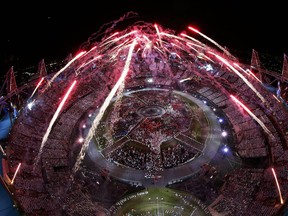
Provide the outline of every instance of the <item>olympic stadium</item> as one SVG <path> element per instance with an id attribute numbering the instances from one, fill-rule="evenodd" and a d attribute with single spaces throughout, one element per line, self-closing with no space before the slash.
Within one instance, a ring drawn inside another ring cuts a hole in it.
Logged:
<path id="1" fill-rule="evenodd" d="M 2 183 L 11 196 L 15 207 L 21 215 L 148 215 L 254 215 L 282 215 L 286 210 L 288 187 L 288 112 L 282 97 L 267 90 L 256 67 L 242 63 L 226 49 L 193 27 L 189 27 L 180 34 L 161 25 L 143 22 L 137 22 L 119 31 L 108 29 L 100 37 L 92 35 L 77 54 L 66 59 L 58 70 L 51 72 L 46 70 L 44 61 L 39 64 L 39 73 L 20 87 L 16 87 L 15 78 L 11 69 L 6 79 L 7 93 L 3 100 L 10 102 L 18 113 L 12 117 L 13 123 L 2 150 Z M 285 83 L 288 79 L 286 69 L 280 79 Z"/>

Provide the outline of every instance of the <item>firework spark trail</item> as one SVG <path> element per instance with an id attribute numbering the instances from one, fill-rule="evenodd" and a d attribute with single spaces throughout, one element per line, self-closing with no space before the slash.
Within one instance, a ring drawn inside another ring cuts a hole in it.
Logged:
<path id="1" fill-rule="evenodd" d="M 154 49 L 155 47 L 155 51 L 156 49 L 159 53 L 163 55 L 165 53 L 157 47 L 155 45 Z"/>
<path id="2" fill-rule="evenodd" d="M 249 70 L 248 69 L 249 73 L 246 71 L 236 63 L 233 63 L 235 66 L 245 73 L 250 76 L 251 75 L 253 75 L 251 76 L 259 82 L 259 83 L 264 84 L 260 81 L 262 80 L 260 80 Z"/>
<path id="3" fill-rule="evenodd" d="M 52 80 L 49 80 L 48 85 L 47 83 L 46 90 L 56 78 L 67 68 L 76 60 L 86 53 L 86 51 L 83 51 L 81 52 L 77 55 L 71 60 L 60 70 L 50 79 Z"/>
<path id="4" fill-rule="evenodd" d="M 186 52 L 189 53 L 187 50 L 186 45 L 185 46 L 184 44 L 185 48 L 181 47 L 182 45 L 183 47 L 183 43 L 179 43 L 181 44 L 179 45 L 175 43 L 171 42 L 170 44 L 174 47 L 176 47 L 181 50 Z M 180 55 L 179 58 L 181 58 Z"/>
<path id="5" fill-rule="evenodd" d="M 182 37 L 177 36 L 162 32 L 160 34 L 164 35 L 170 38 L 176 39 L 178 43 L 180 41 L 181 41 L 186 43 L 186 47 L 187 46 L 192 49 L 197 53 L 200 54 L 199 49 L 198 51 L 195 47 L 201 48 L 202 49 L 206 49 L 207 47 L 206 45 L 202 43 L 198 40 L 183 33 L 180 34 Z M 187 41 L 187 40 L 188 39 L 193 41 L 197 43 L 198 44 L 192 43 L 189 41 Z M 188 51 L 184 49 L 187 53 Z M 188 38 L 186 39 L 184 38 Z M 185 46 L 184 44 L 183 46 Z"/>
<path id="6" fill-rule="evenodd" d="M 197 33 L 209 41 L 215 45 L 220 49 L 226 54 L 229 56 L 232 56 L 225 48 L 220 45 L 215 41 L 202 33 L 196 29 L 190 26 L 187 28 Z"/>
<path id="7" fill-rule="evenodd" d="M 187 38 L 195 42 L 197 42 L 198 46 L 199 46 L 204 49 L 207 48 L 207 45 L 206 45 L 198 40 L 192 37 L 187 35 L 188 34 L 181 33 L 180 35 L 183 37 Z M 197 45 L 193 43 L 194 47 L 195 46 Z"/>
<path id="8" fill-rule="evenodd" d="M 103 47 L 108 45 L 109 44 L 115 43 L 123 38 L 127 37 L 132 34 L 137 33 L 136 29 L 135 31 L 132 31 L 126 34 L 121 36 L 122 37 L 118 37 L 114 39 L 113 39 L 101 44 L 99 47 Z"/>
<path id="9" fill-rule="evenodd" d="M 195 47 L 201 48 L 202 49 L 206 49 L 204 47 L 198 44 L 193 43 L 191 42 L 187 42 L 186 45 L 190 47 L 190 48 Z M 195 48 L 193 49 L 197 50 Z"/>
<path id="10" fill-rule="evenodd" d="M 281 102 L 273 93 L 273 97 L 280 103 Z"/>
<path id="11" fill-rule="evenodd" d="M 119 32 L 115 32 L 115 33 L 111 35 L 102 41 L 102 43 L 106 42 L 107 41 L 111 38 L 119 34 Z"/>
<path id="12" fill-rule="evenodd" d="M 76 79 L 69 88 L 61 102 L 53 116 L 53 117 L 50 122 L 45 134 L 44 135 L 42 139 L 42 142 L 37 156 L 36 161 L 34 165 L 37 165 L 38 162 L 42 153 L 43 147 L 44 147 L 49 135 L 54 124 L 57 118 L 60 113 L 60 112 L 69 96 L 76 83 Z M 35 166 L 34 167 L 35 169 Z"/>
<path id="13" fill-rule="evenodd" d="M 111 54 L 112 53 L 116 52 L 117 54 L 113 56 L 117 56 L 121 49 L 119 48 L 122 47 L 126 44 L 129 44 L 130 45 L 132 41 L 131 39 L 126 39 L 125 41 L 111 49 L 110 50 Z"/>
<path id="14" fill-rule="evenodd" d="M 248 69 L 248 73 L 249 71 L 248 75 L 251 75 L 257 80 L 261 83 L 263 84 L 261 80 L 255 76 L 255 75 L 252 71 Z"/>
<path id="15" fill-rule="evenodd" d="M 213 63 L 215 63 L 215 61 L 214 61 L 209 57 L 202 52 L 200 52 L 196 49 L 189 44 L 191 43 L 187 43 L 186 46 L 187 46 L 191 49 L 195 51 L 198 55 L 196 56 L 199 58 L 205 59 Z M 195 54 L 192 54 L 190 51 L 189 53 L 190 55 L 194 55 L 195 57 Z M 194 43 L 193 46 L 195 46 Z"/>
<path id="16" fill-rule="evenodd" d="M 272 170 L 273 175 L 276 183 L 279 195 L 280 199 L 280 202 L 283 206 L 284 202 L 281 191 L 278 180 L 276 174 L 275 170 L 273 169 L 275 168 L 271 168 Z"/>
<path id="17" fill-rule="evenodd" d="M 28 100 L 29 101 L 33 96 L 37 90 L 44 80 L 44 77 L 42 77 L 40 81 L 38 83 L 36 87 L 31 95 Z"/>
<path id="18" fill-rule="evenodd" d="M 167 36 L 165 37 L 176 39 L 184 42 L 188 42 L 186 38 L 185 40 L 185 38 L 174 35 L 164 32 L 161 32 L 158 34 L 162 35 Z M 205 46 L 204 44 L 197 40 L 193 38 L 186 35 L 189 39 L 194 41 L 204 46 Z M 181 34 L 181 36 L 183 36 L 186 34 Z"/>
<path id="19" fill-rule="evenodd" d="M 188 43 L 186 45 L 191 49 L 195 51 L 197 53 L 195 54 L 201 55 L 201 53 L 196 49 Z M 194 57 L 197 55 L 193 54 Z M 192 54 L 191 52 L 190 56 Z"/>
<path id="20" fill-rule="evenodd" d="M 149 44 L 153 42 L 145 35 L 143 35 L 143 37 L 146 41 L 147 39 L 147 41 Z"/>
<path id="21" fill-rule="evenodd" d="M 15 172 L 11 181 L 11 185 L 13 185 L 15 178 L 20 168 L 21 164 L 22 163 L 19 163 Z"/>
<path id="22" fill-rule="evenodd" d="M 123 82 L 119 87 L 114 104 L 114 108 L 111 119 L 110 130 L 108 131 L 114 131 L 113 127 L 116 122 L 119 118 L 119 114 L 122 100 L 123 96 L 123 94 L 125 86 L 125 82 Z"/>
<path id="23" fill-rule="evenodd" d="M 147 54 L 145 53 L 149 53 L 150 49 L 151 51 L 152 44 L 148 42 L 147 43 L 145 47 L 144 47 L 142 52 L 141 55 L 143 58 L 146 58 Z M 155 47 L 156 49 L 156 46 Z"/>
<path id="24" fill-rule="evenodd" d="M 77 172 L 80 167 L 80 165 L 85 156 L 86 152 L 86 151 L 91 140 L 92 139 L 100 121 L 115 94 L 118 89 L 122 84 L 124 82 L 129 70 L 130 63 L 132 58 L 133 51 L 136 44 L 136 40 L 134 40 L 130 47 L 126 62 L 123 70 L 120 77 L 106 98 L 104 102 L 100 108 L 99 112 L 93 121 L 92 125 L 87 135 L 80 151 L 73 169 L 74 173 Z"/>
<path id="25" fill-rule="evenodd" d="M 163 43 L 161 46 L 162 46 L 161 49 L 157 47 L 155 43 L 153 43 L 153 41 L 149 39 L 146 35 L 142 35 L 142 36 L 144 40 L 144 45 L 145 43 L 141 56 L 144 58 L 146 58 L 148 52 L 149 53 L 153 47 L 156 51 L 157 51 L 162 54 L 164 54 L 163 49 L 162 51 L 163 45 L 162 47 Z M 162 40 L 161 43 L 163 42 Z"/>
<path id="26" fill-rule="evenodd" d="M 270 131 L 260 119 L 256 116 L 241 102 L 234 96 L 232 95 L 230 95 L 231 98 L 244 109 L 245 109 L 252 118 L 263 128 L 266 133 L 272 137 L 274 137 L 273 135 Z"/>
<path id="27" fill-rule="evenodd" d="M 97 48 L 97 46 L 95 46 L 93 47 L 85 53 L 84 52 L 84 56 L 88 55 L 88 54 Z"/>
<path id="28" fill-rule="evenodd" d="M 3 149 L 1 145 L 0 146 L 0 151 L 1 151 L 3 155 L 5 155 L 5 151 Z"/>
<path id="29" fill-rule="evenodd" d="M 148 50 L 152 48 L 153 44 L 153 43 L 147 36 L 143 34 L 142 36 L 145 41 L 146 39 L 146 43 L 144 42 L 145 45 L 141 55 L 144 59 L 146 56 L 146 50 Z M 153 46 L 161 53 L 163 53 L 163 51 L 159 49 L 157 48 L 159 47 Z"/>
<path id="30" fill-rule="evenodd" d="M 222 62 L 238 75 L 248 86 L 249 87 L 253 90 L 258 97 L 262 100 L 262 102 L 266 103 L 267 101 L 265 99 L 254 87 L 243 75 L 230 64 L 227 60 L 220 56 L 214 53 L 209 51 L 209 53 L 213 54 L 215 56 Z"/>
<path id="31" fill-rule="evenodd" d="M 103 56 L 101 55 L 98 56 L 89 61 L 84 64 L 83 64 L 78 68 L 75 70 L 76 76 L 80 73 L 79 70 L 83 68 L 89 64 L 101 58 Z"/>
<path id="32" fill-rule="evenodd" d="M 108 131 L 113 131 L 113 127 L 115 122 L 116 122 L 119 117 L 119 110 L 121 105 L 121 101 L 123 97 L 123 94 L 125 86 L 125 78 L 124 80 L 120 85 L 117 91 L 116 98 L 114 104 L 114 109 L 112 115 L 110 127 L 110 130 Z M 114 51 L 118 54 L 114 54 L 114 58 L 116 57 L 121 50 L 121 48 L 125 46 L 125 47 L 129 45 L 124 45 L 128 42 L 130 42 L 131 41 L 127 39 L 121 44 L 117 46 L 117 51 Z M 132 40 L 131 42 L 133 42 Z"/>
<path id="33" fill-rule="evenodd" d="M 126 40 L 122 43 L 118 45 L 112 49 L 110 50 L 111 54 L 110 61 L 115 58 L 117 57 L 121 50 L 130 45 L 132 41 L 133 40 L 126 39 L 128 40 Z"/>
<path id="34" fill-rule="evenodd" d="M 160 47 L 162 48 L 163 47 L 162 42 L 162 41 L 159 29 L 158 28 L 157 24 L 154 25 L 154 26 L 156 30 L 160 43 Z"/>

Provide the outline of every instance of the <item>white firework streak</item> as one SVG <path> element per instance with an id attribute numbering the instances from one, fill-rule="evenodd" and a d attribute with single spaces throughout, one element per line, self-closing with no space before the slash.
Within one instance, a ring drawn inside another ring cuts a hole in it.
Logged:
<path id="1" fill-rule="evenodd" d="M 78 171 L 79 168 L 81 163 L 84 158 L 89 144 L 94 135 L 95 131 L 98 127 L 99 123 L 111 101 L 121 84 L 123 84 L 128 73 L 130 64 L 132 57 L 133 50 L 136 44 L 136 40 L 134 40 L 130 47 L 126 62 L 124 68 L 120 77 L 113 88 L 112 89 L 109 94 L 100 108 L 99 112 L 93 121 L 92 125 L 85 139 L 81 149 L 79 153 L 75 164 L 73 169 L 74 173 Z"/>
<path id="2" fill-rule="evenodd" d="M 37 165 L 38 162 L 42 153 L 44 147 L 46 142 L 47 142 L 48 136 L 49 136 L 53 126 L 60 113 L 60 112 L 63 107 L 65 103 L 68 98 L 69 95 L 74 87 L 76 83 L 76 79 L 69 88 L 57 109 L 52 118 L 47 129 L 45 134 L 44 135 L 42 139 L 42 141 L 39 152 L 37 156 L 36 161 L 34 165 Z M 35 169 L 35 166 L 34 167 Z"/>
<path id="3" fill-rule="evenodd" d="M 48 86 L 50 86 L 53 81 L 66 69 L 76 60 L 86 53 L 86 51 L 83 51 L 81 52 L 77 55 L 71 60 L 61 69 L 51 78 L 51 81 L 50 79 L 48 83 L 46 87 L 47 90 Z"/>
<path id="4" fill-rule="evenodd" d="M 273 134 L 270 131 L 260 119 L 254 114 L 241 102 L 234 96 L 232 95 L 230 95 L 231 98 L 244 109 L 245 109 L 252 118 L 263 128 L 265 132 L 273 138 L 274 138 Z"/>
<path id="5" fill-rule="evenodd" d="M 238 75 L 255 93 L 262 101 L 264 103 L 268 102 L 265 99 L 254 87 L 243 75 L 230 64 L 227 60 L 220 56 L 212 52 L 208 52 L 214 55 L 226 65 Z"/>
<path id="6" fill-rule="evenodd" d="M 284 202 L 281 191 L 279 183 L 277 177 L 276 173 L 273 167 L 271 168 L 272 170 L 272 172 L 276 183 L 279 195 L 281 205 L 285 204 L 284 203 Z"/>
<path id="7" fill-rule="evenodd" d="M 229 56 L 232 56 L 225 48 L 220 45 L 215 41 L 207 36 L 196 29 L 190 26 L 187 28 L 199 34 L 206 39 L 215 45 L 225 53 Z"/>

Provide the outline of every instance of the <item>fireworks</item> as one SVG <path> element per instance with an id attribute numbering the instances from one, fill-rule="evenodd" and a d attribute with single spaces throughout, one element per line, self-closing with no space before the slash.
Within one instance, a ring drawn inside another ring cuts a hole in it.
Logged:
<path id="1" fill-rule="evenodd" d="M 42 142 L 40 147 L 39 152 L 36 159 L 35 166 L 36 166 L 40 158 L 44 147 L 53 126 L 60 112 L 69 96 L 74 87 L 76 83 L 76 79 L 69 88 L 62 100 L 53 116 L 53 117 L 50 122 L 45 134 L 43 137 Z"/>
<path id="2" fill-rule="evenodd" d="M 176 182 L 181 183 L 184 177 L 188 179 L 192 173 L 199 169 L 199 165 L 194 165 L 192 161 L 203 155 L 200 161 L 209 160 L 217 154 L 217 148 L 225 147 L 222 150 L 228 157 L 238 155 L 243 158 L 268 157 L 278 143 L 273 142 L 280 136 L 273 126 L 277 122 L 271 114 L 273 102 L 278 103 L 264 87 L 262 82 L 221 45 L 194 28 L 188 26 L 187 31 L 178 35 L 172 30 L 156 24 L 142 22 L 132 25 L 121 31 L 114 32 L 113 28 L 107 29 L 102 39 L 98 41 L 92 36 L 78 54 L 61 69 L 52 76 L 42 94 L 34 95 L 43 81 L 42 77 L 31 96 L 37 115 L 49 112 L 47 116 L 43 116 L 44 121 L 36 121 L 46 133 L 41 134 L 42 140 L 38 144 L 39 136 L 38 131 L 32 131 L 37 127 L 27 127 L 27 131 L 23 131 L 25 140 L 35 135 L 36 144 L 28 147 L 38 152 L 34 165 L 47 175 L 46 183 L 53 188 L 49 192 L 56 194 L 58 190 L 69 191 L 67 181 L 70 176 L 76 177 L 71 184 L 78 184 L 79 178 L 86 178 L 87 173 L 95 171 L 86 167 L 86 154 L 100 170 L 106 170 L 112 177 L 142 185 L 147 184 L 149 178 L 158 178 L 162 185 Z M 164 110 L 165 115 L 151 117 L 146 128 L 141 126 L 143 118 L 138 112 L 144 105 L 158 107 Z M 131 168 L 125 160 L 129 160 L 135 167 L 144 160 L 144 155 L 151 161 L 143 165 L 140 170 L 132 169 L 137 179 L 130 173 L 126 175 L 122 170 Z M 188 173 L 183 174 L 175 161 L 185 154 L 188 158 L 183 166 Z M 96 194 L 101 190 L 103 178 L 97 179 L 100 175 L 95 175 L 91 187 L 95 186 Z M 83 197 L 93 197 L 90 190 L 76 190 Z M 34 108 L 26 112 L 32 116 L 23 120 L 24 124 L 39 116 L 33 115 Z M 183 125 L 198 127 L 198 131 L 187 131 L 191 128 L 176 131 Z M 272 170 L 278 187 L 281 205 L 284 203 L 274 169 Z M 256 145 L 249 130 L 259 136 L 264 134 L 266 138 L 258 137 Z M 213 144 L 213 153 L 206 154 L 210 140 Z M 255 182 L 261 181 L 262 172 L 255 173 Z M 185 148 L 191 144 L 198 147 L 187 153 Z M 162 166 L 164 153 L 169 166 Z M 53 108 L 45 108 L 51 98 Z M 126 155 L 118 160 L 113 160 L 112 155 L 119 157 Z M 61 179 L 61 184 L 55 183 L 53 179 Z M 166 95 L 150 89 L 165 91 Z M 162 149 L 163 139 L 168 147 Z M 69 118 L 73 118 L 74 125 L 70 125 Z M 13 133 L 20 137 L 16 127 Z M 206 129 L 199 123 L 205 121 Z M 133 158 L 134 154 L 143 158 L 139 159 Z M 54 123 L 63 115 L 59 124 Z M 185 102 L 174 98 L 186 98 Z M 15 146 L 20 145 L 15 137 Z M 247 197 L 246 201 L 253 200 L 253 197 Z M 31 163 L 25 163 L 25 168 L 29 167 Z M 171 123 L 171 130 L 165 127 Z M 180 112 L 188 114 L 181 117 Z M 151 146 L 158 148 L 153 152 Z M 41 155 L 46 149 L 48 154 Z M 23 145 L 31 143 L 29 139 Z M 174 149 L 176 140 L 178 149 Z M 95 204 L 84 202 L 89 206 Z M 222 112 L 228 115 L 217 115 Z M 176 170 L 171 172 L 174 167 L 178 166 Z M 134 144 L 130 151 L 130 143 Z M 213 47 L 206 45 L 211 42 Z M 233 119 L 235 113 L 238 119 Z M 244 123 L 248 118 L 250 123 Z M 201 137 L 203 131 L 206 137 Z M 143 148 L 136 149 L 141 144 Z M 180 157 L 177 151 L 183 153 Z M 249 179 L 248 175 L 242 180 Z M 235 203 L 239 203 L 235 196 Z M 242 124 L 245 130 L 241 131 Z M 249 136 L 252 139 L 246 142 Z M 133 102 L 133 97 L 138 99 Z M 173 116 L 178 116 L 174 121 Z M 147 175 L 147 170 L 152 172 Z M 45 121 L 49 123 L 47 128 Z M 38 163 L 42 157 L 42 163 Z M 71 209 L 69 205 L 65 209 Z M 165 119 L 160 121 L 160 117 Z M 266 151 L 271 148 L 271 152 Z M 145 153 L 141 152 L 145 148 Z M 19 164 L 15 176 L 20 166 Z"/>
<path id="3" fill-rule="evenodd" d="M 15 172 L 11 181 L 12 186 L 13 185 L 18 172 L 19 172 L 19 171 L 21 164 L 20 162 L 17 167 Z"/>
<path id="4" fill-rule="evenodd" d="M 281 191 L 279 183 L 277 177 L 276 173 L 274 169 L 275 168 L 271 168 L 273 174 L 276 184 L 279 195 L 280 202 L 283 206 L 284 202 Z"/>

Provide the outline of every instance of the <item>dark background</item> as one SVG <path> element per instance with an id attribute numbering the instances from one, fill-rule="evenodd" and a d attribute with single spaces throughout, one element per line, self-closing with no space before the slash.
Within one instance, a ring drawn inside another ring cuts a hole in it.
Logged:
<path id="1" fill-rule="evenodd" d="M 185 1 L 181 0 L 167 1 L 127 1 L 107 1 L 93 1 L 89 2 L 81 1 L 59 2 L 48 1 L 24 2 L 18 3 L 14 2 L 6 3 L 0 7 L 1 28 L 0 51 L 0 75 L 5 74 L 12 65 L 15 70 L 22 70 L 31 66 L 36 66 L 43 59 L 47 62 L 57 59 L 63 59 L 71 53 L 75 54 L 83 43 L 104 24 L 118 19 L 130 11 L 137 12 L 140 20 L 156 23 L 179 32 L 186 30 L 189 25 L 195 26 L 204 34 L 211 38 L 237 56 L 245 56 L 250 60 L 253 48 L 263 57 L 263 61 L 269 59 L 278 63 L 274 70 L 280 70 L 284 54 L 288 54 L 288 45 L 287 20 L 285 1 L 261 1 L 257 3 L 250 1 L 233 0 L 229 1 Z"/>

